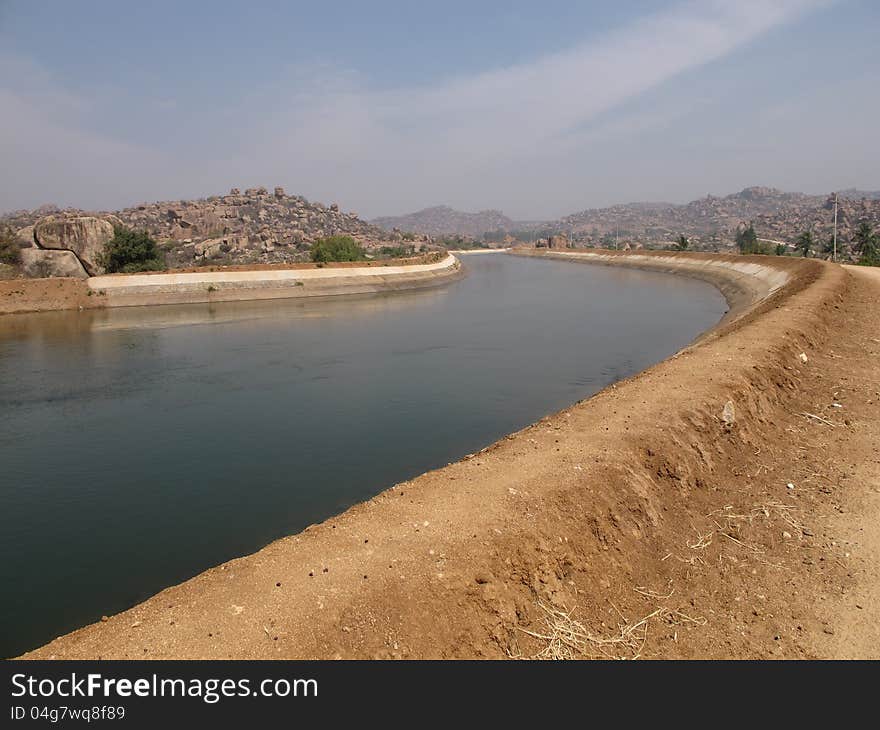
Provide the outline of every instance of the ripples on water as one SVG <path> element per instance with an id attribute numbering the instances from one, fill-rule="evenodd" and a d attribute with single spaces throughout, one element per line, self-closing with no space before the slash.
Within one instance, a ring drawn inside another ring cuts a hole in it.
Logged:
<path id="1" fill-rule="evenodd" d="M 135 603 L 202 570 L 319 521 L 395 483 L 454 460 L 672 354 L 720 319 L 727 307 L 718 292 L 704 283 L 660 274 L 496 255 L 464 257 L 468 277 L 434 290 L 341 300 L 279 300 L 0 317 L 0 543 L 3 551 L 0 655 L 10 656 Z"/>

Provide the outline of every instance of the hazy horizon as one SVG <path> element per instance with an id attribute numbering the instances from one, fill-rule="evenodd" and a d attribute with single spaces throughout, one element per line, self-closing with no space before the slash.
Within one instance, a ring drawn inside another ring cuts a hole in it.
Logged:
<path id="1" fill-rule="evenodd" d="M 880 65 L 875 49 L 880 5 L 864 0 L 637 1 L 613 7 L 595 3 L 446 3 L 442 11 L 401 2 L 316 7 L 264 1 L 242 13 L 240 5 L 226 2 L 180 6 L 162 0 L 144 8 L 101 1 L 77 3 L 0 1 L 0 152 L 7 168 L 0 187 L 0 212 L 46 204 L 110 211 L 144 202 L 208 197 L 239 188 L 282 185 L 288 192 L 355 211 L 364 218 L 402 215 L 440 204 L 471 213 L 496 208 L 515 220 L 552 220 L 581 210 L 637 201 L 681 204 L 708 194 L 724 196 L 755 185 L 817 195 L 848 188 L 878 190 L 880 97 L 876 94 Z"/>

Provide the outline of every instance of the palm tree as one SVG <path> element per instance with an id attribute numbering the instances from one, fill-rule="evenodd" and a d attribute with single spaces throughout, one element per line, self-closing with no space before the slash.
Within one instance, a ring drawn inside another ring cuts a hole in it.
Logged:
<path id="1" fill-rule="evenodd" d="M 809 256 L 814 244 L 812 232 L 810 231 L 805 231 L 797 238 L 796 245 L 796 249 L 802 251 L 805 258 Z"/>
<path id="2" fill-rule="evenodd" d="M 677 242 L 673 246 L 673 250 L 683 251 L 688 249 L 689 245 L 689 241 L 684 235 L 680 235 Z"/>
<path id="3" fill-rule="evenodd" d="M 857 254 L 863 254 L 866 247 L 871 248 L 872 246 L 876 247 L 876 235 L 867 221 L 863 221 L 859 226 L 854 236 L 853 249 Z"/>
<path id="4" fill-rule="evenodd" d="M 859 263 L 873 266 L 880 265 L 880 242 L 877 235 L 868 222 L 864 221 L 860 225 L 855 234 L 853 244 L 853 250 L 860 255 Z"/>

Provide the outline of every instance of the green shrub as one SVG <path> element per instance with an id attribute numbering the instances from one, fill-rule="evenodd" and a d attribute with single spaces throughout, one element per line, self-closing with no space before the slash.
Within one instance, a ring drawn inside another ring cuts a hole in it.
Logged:
<path id="1" fill-rule="evenodd" d="M 159 271 L 165 269 L 163 255 L 156 243 L 145 231 L 135 231 L 122 226 L 114 226 L 115 236 L 105 245 L 105 249 L 100 261 L 101 265 L 110 273 L 134 273 L 146 271 Z"/>
<path id="2" fill-rule="evenodd" d="M 0 230 L 0 263 L 12 265 L 18 265 L 21 260 L 21 248 L 16 234 L 11 228 L 7 227 Z"/>
<path id="3" fill-rule="evenodd" d="M 365 252 L 351 236 L 335 235 L 316 241 L 311 248 L 312 261 L 321 263 L 365 260 Z"/>
<path id="4" fill-rule="evenodd" d="M 380 250 L 380 254 L 382 257 L 393 258 L 403 258 L 413 256 L 414 251 L 412 246 L 404 246 L 383 246 Z"/>
<path id="5" fill-rule="evenodd" d="M 677 242 L 672 245 L 672 250 L 684 251 L 689 248 L 689 240 L 683 235 L 679 235 Z"/>

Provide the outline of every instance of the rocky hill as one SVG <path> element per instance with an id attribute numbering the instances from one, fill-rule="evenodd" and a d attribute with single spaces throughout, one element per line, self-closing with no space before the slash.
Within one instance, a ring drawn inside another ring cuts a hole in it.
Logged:
<path id="1" fill-rule="evenodd" d="M 760 239 L 793 243 L 800 233 L 811 229 L 820 242 L 831 236 L 833 220 L 833 195 L 819 196 L 783 192 L 772 188 L 751 187 L 734 194 L 722 197 L 708 196 L 683 205 L 661 205 L 640 203 L 585 210 L 562 219 L 558 224 L 561 230 L 574 232 L 576 242 L 589 245 L 606 245 L 616 240 L 656 246 L 674 241 L 680 235 L 686 235 L 697 247 L 720 250 L 733 247 L 736 231 L 752 222 Z M 841 241 L 848 241 L 861 221 L 867 221 L 876 227 L 880 225 L 880 200 L 869 198 L 852 198 L 841 195 L 838 214 L 838 234 Z"/>
<path id="2" fill-rule="evenodd" d="M 839 192 L 839 197 L 849 199 L 867 199 L 876 200 L 880 199 L 880 190 L 876 191 L 867 191 L 854 188 L 848 188 L 850 189 L 843 190 Z"/>
<path id="3" fill-rule="evenodd" d="M 553 233 L 571 236 L 575 246 L 630 246 L 665 247 L 682 235 L 688 237 L 694 249 L 731 250 L 738 230 L 753 222 L 759 239 L 792 244 L 801 233 L 810 229 L 822 247 L 832 238 L 833 195 L 808 195 L 755 186 L 725 197 L 707 196 L 683 205 L 664 203 L 635 203 L 585 210 L 553 222 L 516 222 L 496 209 L 467 214 L 443 205 L 403 216 L 379 218 L 369 223 L 335 205 L 324 206 L 275 188 L 273 192 L 261 187 L 202 199 L 148 203 L 112 212 L 92 212 L 47 206 L 0 216 L 0 226 L 15 229 L 23 246 L 34 250 L 23 255 L 27 272 L 38 276 L 43 271 L 94 273 L 98 268 L 95 257 L 115 223 L 146 230 L 161 243 L 168 266 L 177 267 L 205 264 L 240 264 L 294 262 L 307 259 L 312 241 L 333 234 L 351 235 L 377 254 L 380 247 L 404 245 L 414 251 L 437 245 L 431 240 L 457 238 L 456 247 L 472 245 L 507 245 L 515 241 L 530 242 L 540 236 L 546 242 Z M 839 248 L 845 257 L 856 227 L 864 221 L 880 230 L 880 194 L 852 189 L 839 193 L 838 228 Z"/>
<path id="4" fill-rule="evenodd" d="M 71 230 L 97 225 L 84 222 L 90 218 L 148 231 L 162 245 L 169 266 L 186 266 L 205 262 L 220 263 L 270 263 L 302 260 L 307 257 L 311 242 L 326 236 L 338 234 L 351 235 L 369 249 L 392 243 L 400 239 L 361 219 L 354 213 L 341 211 L 338 206 L 311 202 L 300 196 L 286 194 L 283 188 L 277 187 L 271 193 L 264 187 L 244 190 L 232 189 L 229 194 L 201 199 L 146 203 L 117 211 L 86 211 L 75 209 L 62 209 L 49 205 L 29 211 L 17 211 L 0 217 L 0 226 L 9 226 L 18 232 L 23 244 L 40 248 L 57 248 L 57 245 L 46 245 L 35 236 L 35 231 L 48 230 L 45 224 L 51 221 L 80 221 Z"/>
<path id="5" fill-rule="evenodd" d="M 753 222 L 760 239 L 792 243 L 804 231 L 811 229 L 821 244 L 831 236 L 833 216 L 833 195 L 810 195 L 764 187 L 749 187 L 737 193 L 720 197 L 711 195 L 683 204 L 640 202 L 584 210 L 555 221 L 541 222 L 515 221 L 496 209 L 475 213 L 464 213 L 445 206 L 429 208 L 408 215 L 374 219 L 373 223 L 389 231 L 422 233 L 437 237 L 457 236 L 479 242 L 483 239 L 504 243 L 510 238 L 490 235 L 501 233 L 513 234 L 521 241 L 530 241 L 537 236 L 545 238 L 554 233 L 572 236 L 576 245 L 600 246 L 629 245 L 652 247 L 666 246 L 684 234 L 695 247 L 712 250 L 725 250 L 733 247 L 737 231 Z M 866 221 L 880 228 L 880 193 L 851 188 L 839 193 L 838 235 L 844 247 L 861 221 Z"/>
<path id="6" fill-rule="evenodd" d="M 533 224 L 516 222 L 497 210 L 486 210 L 475 213 L 460 212 L 446 205 L 428 208 L 406 215 L 394 217 L 382 217 L 374 219 L 371 222 L 387 231 L 399 231 L 440 237 L 453 235 L 466 236 L 477 238 L 488 232 L 510 232 Z"/>

